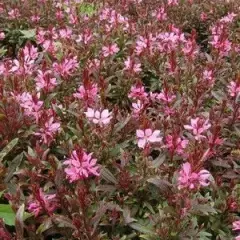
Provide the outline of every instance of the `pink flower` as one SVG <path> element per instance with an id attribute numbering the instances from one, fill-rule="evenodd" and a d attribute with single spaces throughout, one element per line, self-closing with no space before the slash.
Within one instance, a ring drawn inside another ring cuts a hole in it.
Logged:
<path id="1" fill-rule="evenodd" d="M 224 38 L 219 35 L 214 35 L 212 39 L 212 41 L 210 41 L 210 43 L 214 48 L 218 50 L 221 56 L 227 56 L 232 47 L 232 44 L 226 37 Z"/>
<path id="2" fill-rule="evenodd" d="M 164 90 L 155 97 L 159 100 L 160 100 L 164 101 L 168 103 L 172 102 L 176 97 L 176 95 L 171 94 L 166 91 L 165 92 Z"/>
<path id="3" fill-rule="evenodd" d="M 56 78 L 52 77 L 51 76 L 52 72 L 49 70 L 48 70 L 44 72 L 40 70 L 38 70 L 38 74 L 36 78 L 35 77 L 36 86 L 36 90 L 39 91 L 42 89 L 47 92 L 52 91 L 57 85 L 57 83 Z"/>
<path id="4" fill-rule="evenodd" d="M 157 20 L 162 21 L 166 20 L 167 18 L 167 14 L 164 7 L 160 7 L 160 8 L 152 13 L 152 16 L 157 18 Z"/>
<path id="5" fill-rule="evenodd" d="M 37 216 L 45 211 L 49 214 L 52 214 L 55 210 L 57 206 L 56 195 L 57 194 L 46 194 L 41 190 L 43 189 L 40 189 L 36 191 L 35 196 L 35 200 L 30 201 L 27 208 L 29 212 L 33 213 L 36 218 Z"/>
<path id="6" fill-rule="evenodd" d="M 231 97 L 236 97 L 240 92 L 240 84 L 237 83 L 233 81 L 232 80 L 228 86 L 227 85 L 228 89 L 228 93 L 229 93 Z"/>
<path id="7" fill-rule="evenodd" d="M 184 128 L 188 130 L 192 130 L 193 134 L 195 137 L 195 139 L 199 141 L 200 140 L 203 138 L 205 138 L 207 137 L 201 134 L 203 133 L 211 127 L 211 123 L 210 125 L 209 120 L 200 119 L 198 116 L 197 118 L 193 119 L 191 119 L 191 125 L 184 125 Z"/>
<path id="8" fill-rule="evenodd" d="M 85 45 L 89 43 L 93 36 L 93 35 L 90 29 L 85 29 L 82 34 L 78 35 L 78 38 L 76 40 L 77 43 L 83 42 Z"/>
<path id="9" fill-rule="evenodd" d="M 187 162 L 183 164 L 181 169 L 179 173 L 178 184 L 178 189 L 188 188 L 191 189 L 197 188 L 199 186 L 208 186 L 209 184 L 209 179 L 210 175 L 209 171 L 205 170 L 202 170 L 197 173 L 196 172 L 192 172 L 192 170 L 191 166 L 189 162 Z"/>
<path id="10" fill-rule="evenodd" d="M 108 111 L 110 110 L 105 109 L 102 111 L 101 112 L 98 110 L 95 111 L 94 109 L 90 108 L 88 108 L 86 113 L 85 111 L 85 113 L 86 117 L 95 124 L 101 125 L 99 126 L 102 127 L 105 125 L 109 124 L 111 119 L 112 119 L 111 112 Z"/>
<path id="11" fill-rule="evenodd" d="M 58 122 L 54 122 L 54 118 L 52 117 L 50 117 L 45 123 L 43 128 L 40 128 L 39 132 L 35 133 L 36 136 L 40 136 L 44 144 L 51 145 L 49 144 L 53 141 L 55 134 L 59 131 L 60 127 L 60 123 Z"/>
<path id="12" fill-rule="evenodd" d="M 70 158 L 66 160 L 63 164 L 68 166 L 65 170 L 66 175 L 67 173 L 67 178 L 69 178 L 70 182 L 73 182 L 79 180 L 88 178 L 90 176 L 99 176 L 99 168 L 96 164 L 97 160 L 98 159 L 92 158 L 92 153 L 88 154 L 81 149 L 80 150 L 76 150 L 72 151 L 71 156 Z"/>
<path id="13" fill-rule="evenodd" d="M 150 143 L 161 142 L 162 138 L 159 136 L 161 131 L 157 130 L 152 131 L 152 129 L 148 129 L 142 130 L 138 129 L 136 132 L 136 133 L 138 140 L 138 147 L 141 148 L 145 148 L 146 145 Z"/>
<path id="14" fill-rule="evenodd" d="M 56 73 L 57 73 L 63 77 L 67 77 L 72 75 L 73 72 L 77 69 L 79 64 L 76 56 L 72 57 L 71 56 L 67 56 L 59 63 L 53 63 L 53 67 Z"/>
<path id="15" fill-rule="evenodd" d="M 24 58 L 24 60 L 27 61 L 33 60 L 37 59 L 39 55 L 38 50 L 38 48 L 33 46 L 34 45 L 28 44 L 23 48 Z"/>
<path id="16" fill-rule="evenodd" d="M 176 151 L 179 155 L 183 154 L 184 149 L 187 147 L 189 141 L 185 139 L 181 139 L 180 137 L 176 137 L 178 138 L 171 136 L 173 135 L 168 135 L 166 138 L 166 143 L 167 141 L 166 147 L 171 151 Z"/>
<path id="17" fill-rule="evenodd" d="M 92 59 L 94 60 L 89 60 L 87 64 L 88 69 L 91 73 L 98 70 L 100 66 L 100 60 L 98 59 Z"/>
<path id="18" fill-rule="evenodd" d="M 235 240 L 240 240 L 240 235 L 236 237 L 235 236 Z"/>
<path id="19" fill-rule="evenodd" d="M 35 117 L 37 123 L 40 116 L 40 113 L 43 103 L 44 102 L 39 100 L 40 94 L 35 95 L 37 96 L 32 96 L 30 93 L 26 92 L 25 92 L 20 95 L 14 96 L 15 98 L 23 109 L 24 109 L 24 114 L 28 116 L 32 116 Z"/>
<path id="20" fill-rule="evenodd" d="M 174 6 L 179 4 L 179 0 L 168 0 L 168 5 L 170 6 Z"/>
<path id="21" fill-rule="evenodd" d="M 232 224 L 232 229 L 233 231 L 237 231 L 240 230 L 240 220 L 236 221 L 235 220 Z"/>
<path id="22" fill-rule="evenodd" d="M 3 40 L 5 37 L 5 33 L 4 32 L 0 32 L 0 40 Z"/>
<path id="23" fill-rule="evenodd" d="M 156 44 L 156 38 L 150 33 L 147 37 L 139 36 L 136 42 L 136 47 L 135 51 L 137 55 L 141 55 L 140 54 L 147 49 L 149 50 L 150 54 L 152 54 L 154 47 L 155 42 Z"/>
<path id="24" fill-rule="evenodd" d="M 35 14 L 30 17 L 30 18 L 33 23 L 38 23 L 40 20 L 40 16 L 36 14 Z"/>
<path id="25" fill-rule="evenodd" d="M 110 46 L 104 46 L 102 49 L 103 56 L 106 57 L 116 54 L 118 52 L 119 52 L 120 49 L 118 47 L 116 43 L 112 44 L 108 45 Z"/>
<path id="26" fill-rule="evenodd" d="M 237 15 L 238 14 L 232 13 L 228 13 L 228 15 L 220 19 L 220 22 L 225 23 L 232 23 L 234 19 Z"/>
<path id="27" fill-rule="evenodd" d="M 97 84 L 90 84 L 87 86 L 82 85 L 78 88 L 78 92 L 73 94 L 74 97 L 79 99 L 84 100 L 85 103 L 90 104 L 94 103 L 97 97 L 98 89 Z"/>
<path id="28" fill-rule="evenodd" d="M 207 69 L 203 71 L 203 79 L 208 83 L 211 85 L 215 84 L 214 83 L 213 71 L 211 70 L 207 70 Z"/>
<path id="29" fill-rule="evenodd" d="M 130 93 L 129 93 L 128 97 L 134 99 L 146 100 L 146 99 L 148 95 L 145 91 L 145 88 L 141 85 L 134 85 L 136 86 L 132 86 L 131 89 Z"/>
<path id="30" fill-rule="evenodd" d="M 15 19 L 19 17 L 20 17 L 20 13 L 18 8 L 13 8 L 15 9 L 11 9 L 8 13 L 9 19 Z"/>
<path id="31" fill-rule="evenodd" d="M 206 21 L 208 17 L 206 13 L 204 12 L 203 11 L 200 15 L 201 22 L 202 21 Z"/>
<path id="32" fill-rule="evenodd" d="M 139 63 L 137 63 L 129 57 L 124 62 L 125 67 L 124 70 L 134 71 L 133 72 L 137 73 L 142 71 L 141 66 L 141 64 Z"/>
<path id="33" fill-rule="evenodd" d="M 62 39 L 71 39 L 72 35 L 72 29 L 68 27 L 67 27 L 63 29 L 61 29 L 59 30 L 59 34 Z"/>

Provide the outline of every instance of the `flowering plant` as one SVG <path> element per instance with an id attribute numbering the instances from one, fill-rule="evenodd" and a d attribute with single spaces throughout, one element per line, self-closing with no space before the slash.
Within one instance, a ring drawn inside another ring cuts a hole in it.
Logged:
<path id="1" fill-rule="evenodd" d="M 240 39 L 239 35 L 240 17 L 240 2 L 233 0 L 120 0 L 116 1 L 110 0 L 89 1 L 85 0 L 7 0 L 0 4 L 0 240 L 26 239 L 135 240 L 173 240 L 194 239 L 209 240 L 240 239 L 240 56 Z"/>

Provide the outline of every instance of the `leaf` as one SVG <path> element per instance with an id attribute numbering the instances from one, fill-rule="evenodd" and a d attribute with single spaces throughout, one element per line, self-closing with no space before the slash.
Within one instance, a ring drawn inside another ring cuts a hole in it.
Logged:
<path id="1" fill-rule="evenodd" d="M 164 154 L 160 155 L 156 158 L 156 159 L 151 162 L 152 164 L 151 168 L 152 167 L 153 168 L 157 168 L 163 164 L 166 158 L 166 155 Z"/>
<path id="2" fill-rule="evenodd" d="M 120 132 L 127 124 L 130 120 L 132 118 L 130 114 L 124 121 L 119 123 L 114 131 L 116 133 Z"/>
<path id="3" fill-rule="evenodd" d="M 116 178 L 114 176 L 107 168 L 103 167 L 101 167 L 100 176 L 105 180 L 108 182 L 112 182 L 112 183 L 116 184 L 118 183 Z"/>
<path id="4" fill-rule="evenodd" d="M 213 97 L 220 102 L 222 102 L 223 98 L 224 98 L 224 94 L 222 92 L 218 91 L 219 92 L 215 91 L 213 91 L 211 92 Z"/>
<path id="5" fill-rule="evenodd" d="M 4 148 L 0 153 L 0 163 L 6 155 L 17 145 L 19 139 L 17 138 L 14 139 L 6 146 Z"/>
<path id="6" fill-rule="evenodd" d="M 208 215 L 217 214 L 216 208 L 215 210 L 210 204 L 197 204 L 196 202 L 196 204 L 192 206 L 191 212 L 197 214 Z"/>
<path id="7" fill-rule="evenodd" d="M 116 187 L 112 185 L 100 185 L 96 187 L 96 191 L 108 192 L 111 193 L 115 191 L 116 189 Z"/>
<path id="8" fill-rule="evenodd" d="M 96 212 L 95 216 L 91 219 L 91 223 L 94 227 L 93 233 L 95 231 L 101 219 L 105 214 L 107 210 L 112 210 L 114 209 L 118 211 L 122 211 L 122 210 L 119 205 L 111 203 L 101 202 L 99 207 Z"/>
<path id="9" fill-rule="evenodd" d="M 58 227 L 66 227 L 71 228 L 75 230 L 76 230 L 76 226 L 72 224 L 72 220 L 67 217 L 60 215 L 54 215 L 52 219 L 53 219 L 54 222 L 58 224 Z"/>
<path id="10" fill-rule="evenodd" d="M 165 180 L 160 179 L 156 177 L 157 178 L 151 178 L 146 181 L 150 183 L 151 183 L 158 187 L 161 192 L 171 192 L 171 190 L 172 184 Z"/>
<path id="11" fill-rule="evenodd" d="M 92 16 L 94 14 L 95 10 L 94 5 L 89 3 L 83 3 L 81 4 L 79 9 L 80 13 L 87 14 L 88 16 Z"/>
<path id="12" fill-rule="evenodd" d="M 129 209 L 130 208 L 125 208 L 124 207 L 123 212 L 124 223 L 127 225 L 133 222 L 136 222 L 137 220 L 133 218 L 131 218 L 131 213 Z"/>
<path id="13" fill-rule="evenodd" d="M 8 171 L 7 173 L 4 181 L 7 182 L 9 182 L 12 177 L 14 174 L 17 168 L 18 167 L 19 167 L 22 161 L 23 157 L 23 151 L 22 153 L 18 155 L 10 162 L 9 163 Z"/>
<path id="14" fill-rule="evenodd" d="M 12 209 L 10 205 L 8 204 L 0 204 L 0 218 L 4 218 L 3 219 L 6 225 L 14 226 L 15 224 L 15 214 Z"/>
<path id="15" fill-rule="evenodd" d="M 51 228 L 52 224 L 52 219 L 50 218 L 46 218 L 48 219 L 45 219 L 41 225 L 40 225 L 36 231 L 37 234 L 41 234 L 42 233 L 50 228 Z"/>
<path id="16" fill-rule="evenodd" d="M 139 232 L 142 233 L 155 235 L 154 231 L 152 231 L 154 230 L 150 228 L 142 225 L 138 223 L 133 223 L 129 224 L 130 227 Z"/>
<path id="17" fill-rule="evenodd" d="M 31 29 L 27 30 L 20 30 L 20 33 L 24 35 L 22 37 L 27 39 L 31 39 L 35 37 L 36 33 L 36 29 Z"/>
<path id="18" fill-rule="evenodd" d="M 24 212 L 25 206 L 23 203 L 18 210 L 16 214 L 15 225 L 17 235 L 17 239 L 19 240 L 23 240 L 24 238 Z"/>

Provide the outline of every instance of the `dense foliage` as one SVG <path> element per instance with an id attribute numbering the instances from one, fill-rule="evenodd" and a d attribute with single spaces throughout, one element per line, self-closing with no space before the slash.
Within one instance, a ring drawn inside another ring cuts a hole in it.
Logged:
<path id="1" fill-rule="evenodd" d="M 180 239 L 219 240 L 240 239 L 240 124 L 240 0 L 108 0 L 86 1 L 82 0 L 4 0 L 0 5 L 0 214 L 0 240 L 24 239 L 137 240 L 163 240 Z"/>

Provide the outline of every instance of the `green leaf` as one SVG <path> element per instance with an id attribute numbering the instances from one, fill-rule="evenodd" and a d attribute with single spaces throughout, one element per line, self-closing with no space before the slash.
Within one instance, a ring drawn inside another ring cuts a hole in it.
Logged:
<path id="1" fill-rule="evenodd" d="M 35 37 L 36 33 L 36 29 L 31 29 L 27 30 L 20 30 L 20 33 L 24 35 L 22 37 L 27 39 L 31 39 Z"/>
<path id="2" fill-rule="evenodd" d="M 19 139 L 17 138 L 13 139 L 0 153 L 0 163 L 6 155 L 17 145 Z"/>
<path id="3" fill-rule="evenodd" d="M 4 220 L 5 224 L 12 226 L 16 225 L 15 224 L 15 218 L 16 214 L 13 211 L 10 205 L 8 204 L 0 204 L 0 218 L 2 218 Z"/>
<path id="4" fill-rule="evenodd" d="M 89 15 L 87 16 L 91 16 L 95 13 L 95 9 L 93 4 L 87 3 L 83 3 L 81 4 L 79 9 L 80 13 L 85 14 Z"/>

